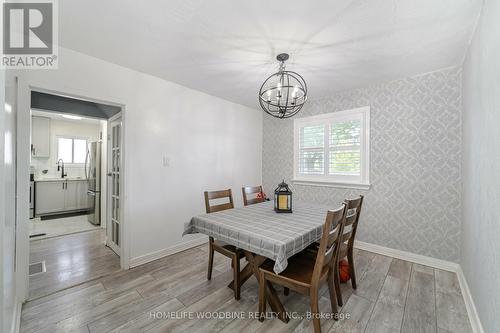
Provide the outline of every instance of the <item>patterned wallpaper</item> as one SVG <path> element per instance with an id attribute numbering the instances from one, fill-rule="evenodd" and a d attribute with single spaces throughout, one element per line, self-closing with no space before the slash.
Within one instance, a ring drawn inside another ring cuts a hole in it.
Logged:
<path id="1" fill-rule="evenodd" d="M 296 199 L 338 206 L 344 198 L 361 193 L 365 194 L 364 209 L 357 236 L 358 240 L 441 259 L 458 262 L 459 257 L 461 216 L 461 68 L 452 68 L 408 78 L 396 80 L 336 94 L 328 98 L 309 100 L 297 117 L 301 117 L 371 105 L 371 163 L 370 168 L 371 188 L 367 191 L 316 186 L 294 185 L 290 181 L 293 174 L 293 119 L 282 120 L 264 116 L 263 133 L 263 182 L 265 190 L 270 194 L 283 178 L 291 185 Z"/>

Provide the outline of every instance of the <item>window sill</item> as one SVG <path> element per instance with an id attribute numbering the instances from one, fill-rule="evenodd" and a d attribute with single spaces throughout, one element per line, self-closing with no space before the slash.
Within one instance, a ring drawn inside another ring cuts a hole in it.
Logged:
<path id="1" fill-rule="evenodd" d="M 307 180 L 293 179 L 292 181 L 295 185 L 316 186 L 322 187 L 343 188 L 352 189 L 369 190 L 371 186 L 371 184 L 352 183 L 336 182 L 318 181 Z"/>

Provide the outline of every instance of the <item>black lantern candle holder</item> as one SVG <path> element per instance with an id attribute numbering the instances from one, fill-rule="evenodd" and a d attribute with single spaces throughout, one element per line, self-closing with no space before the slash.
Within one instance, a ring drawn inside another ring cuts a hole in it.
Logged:
<path id="1" fill-rule="evenodd" d="M 274 210 L 278 213 L 292 213 L 292 193 L 287 185 L 284 181 L 278 185 L 274 192 Z"/>

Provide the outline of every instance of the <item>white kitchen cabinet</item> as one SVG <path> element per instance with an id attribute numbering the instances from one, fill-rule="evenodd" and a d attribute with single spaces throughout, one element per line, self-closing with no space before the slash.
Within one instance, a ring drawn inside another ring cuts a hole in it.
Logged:
<path id="1" fill-rule="evenodd" d="M 45 117 L 33 116 L 32 119 L 32 131 L 31 144 L 32 142 L 31 151 L 33 157 L 39 157 L 48 158 L 50 155 L 50 119 Z"/>
<path id="2" fill-rule="evenodd" d="M 68 180 L 66 185 L 65 206 L 65 210 L 79 210 L 88 208 L 87 193 L 88 185 L 87 181 L 83 180 Z"/>
<path id="3" fill-rule="evenodd" d="M 37 216 L 55 213 L 88 209 L 87 193 L 88 185 L 86 180 L 62 180 L 41 181 L 37 181 L 35 187 L 35 213 Z"/>
<path id="4" fill-rule="evenodd" d="M 61 181 L 40 181 L 35 183 L 35 215 L 42 215 L 52 213 L 61 212 L 65 210 L 65 182 Z"/>

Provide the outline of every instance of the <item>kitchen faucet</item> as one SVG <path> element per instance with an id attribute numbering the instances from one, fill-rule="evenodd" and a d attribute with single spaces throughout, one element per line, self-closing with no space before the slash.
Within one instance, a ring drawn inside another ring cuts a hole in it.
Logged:
<path id="1" fill-rule="evenodd" d="M 63 178 L 68 175 L 64 172 L 64 163 L 63 159 L 59 159 L 57 162 L 57 171 L 61 171 L 61 178 Z"/>

